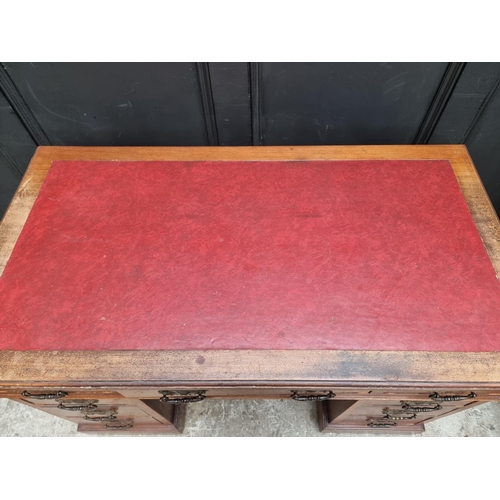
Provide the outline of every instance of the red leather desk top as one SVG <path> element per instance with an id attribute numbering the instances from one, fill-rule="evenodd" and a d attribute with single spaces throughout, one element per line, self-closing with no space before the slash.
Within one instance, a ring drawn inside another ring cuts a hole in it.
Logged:
<path id="1" fill-rule="evenodd" d="M 186 162 L 58 162 L 53 163 L 0 281 L 0 349 L 31 350 L 209 349 L 314 349 L 460 351 L 500 351 L 500 286 L 448 161 Z"/>

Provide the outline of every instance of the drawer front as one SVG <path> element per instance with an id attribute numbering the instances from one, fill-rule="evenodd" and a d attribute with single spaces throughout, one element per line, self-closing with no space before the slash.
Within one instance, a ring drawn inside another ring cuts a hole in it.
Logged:
<path id="1" fill-rule="evenodd" d="M 449 412 L 449 409 L 442 409 L 431 414 L 427 413 L 416 413 L 401 409 L 401 407 L 396 405 L 389 406 L 381 406 L 361 407 L 352 413 L 347 415 L 340 416 L 335 422 L 366 422 L 374 420 L 386 423 L 391 423 L 395 422 L 400 423 L 405 423 L 405 425 L 410 425 L 414 423 L 426 421 Z"/>
<path id="2" fill-rule="evenodd" d="M 408 399 L 423 401 L 436 401 L 441 403 L 448 402 L 457 402 L 471 400 L 478 400 L 489 401 L 500 400 L 500 391 L 479 389 L 471 388 L 473 389 L 434 389 L 414 390 L 410 388 L 406 389 L 380 390 L 373 390 L 369 397 L 372 399 L 382 399 L 386 400 L 391 399 L 399 399 L 403 400 Z"/>
<path id="3" fill-rule="evenodd" d="M 53 389 L 27 388 L 29 389 L 18 390 L 0 391 L 0 397 L 11 398 L 24 401 L 30 404 L 44 406 L 46 405 L 51 406 L 59 404 L 59 401 L 71 399 L 123 399 L 123 395 L 118 392 L 114 391 L 84 390 Z"/>
<path id="4" fill-rule="evenodd" d="M 115 423 L 124 420 L 130 420 L 137 423 L 144 422 L 154 423 L 160 425 L 162 423 L 150 415 L 133 406 L 123 406 L 119 407 L 104 407 L 94 412 L 85 412 L 77 415 L 65 416 L 63 417 L 66 419 L 79 424 L 89 424 L 101 425 L 105 423 Z"/>
<path id="5" fill-rule="evenodd" d="M 291 399 L 318 400 L 336 398 L 341 396 L 345 398 L 360 398 L 369 397 L 370 390 L 337 390 L 329 386 L 323 387 L 310 387 L 304 388 L 292 387 L 258 388 L 260 387 L 222 388 L 209 388 L 201 386 L 196 388 L 188 388 L 184 387 L 178 388 L 128 389 L 120 390 L 121 395 L 126 398 L 151 399 L 159 399 L 164 395 L 170 398 L 195 396 L 202 393 L 204 399 L 208 398 L 213 399 L 224 399 L 228 398 L 237 399 Z"/>
<path id="6" fill-rule="evenodd" d="M 79 418 L 83 418 L 83 416 L 94 417 L 109 415 L 113 415 L 117 418 L 130 418 L 147 416 L 148 414 L 136 406 L 128 405 L 107 404 L 103 402 L 99 402 L 90 408 L 83 406 L 73 405 L 66 408 L 58 407 L 44 407 L 43 410 L 54 415 L 67 419 Z"/>
<path id="7" fill-rule="evenodd" d="M 102 421 L 85 419 L 84 416 L 80 417 L 74 417 L 70 419 L 78 424 L 78 432 L 100 432 L 121 433 L 148 432 L 177 434 L 183 430 L 185 412 L 183 406 L 169 405 L 164 405 L 160 408 L 156 408 L 156 402 L 150 402 L 151 406 L 144 405 L 144 411 L 141 415 L 137 412 L 137 408 L 129 407 L 119 407 L 115 419 Z M 95 414 L 88 414 L 87 416 L 95 417 Z M 146 412 L 151 410 L 151 415 Z"/>
<path id="8" fill-rule="evenodd" d="M 376 405 L 364 405 L 364 402 L 359 400 L 332 400 L 318 403 L 318 412 L 319 426 L 321 431 L 340 431 L 344 432 L 353 431 L 374 431 L 376 430 L 394 432 L 422 432 L 424 429 L 422 423 L 415 419 L 397 421 L 384 418 L 386 416 L 380 412 L 385 406 L 380 407 Z M 385 401 L 388 403 L 396 403 L 393 401 Z"/>
<path id="9" fill-rule="evenodd" d="M 79 424 L 78 431 L 80 432 L 139 432 L 143 429 L 152 430 L 156 429 L 160 432 L 164 431 L 165 426 L 151 417 L 136 417 L 134 418 L 122 418 L 107 422 L 91 422 L 75 419 L 74 421 Z"/>
<path id="10" fill-rule="evenodd" d="M 381 402 L 359 400 L 332 400 L 325 403 L 328 406 L 329 424 L 338 424 L 342 423 L 362 425 L 372 419 L 380 420 L 383 423 L 405 422 L 411 425 L 413 422 L 420 421 L 428 416 L 422 416 L 416 413 L 410 413 L 403 409 L 399 401 L 389 400 Z"/>

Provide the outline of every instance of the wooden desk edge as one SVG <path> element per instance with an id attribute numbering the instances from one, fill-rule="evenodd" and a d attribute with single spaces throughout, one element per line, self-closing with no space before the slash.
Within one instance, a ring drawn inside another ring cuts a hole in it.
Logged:
<path id="1" fill-rule="evenodd" d="M 243 385 L 272 386 L 293 382 L 298 386 L 333 384 L 346 387 L 358 385 L 395 386 L 430 386 L 435 387 L 482 386 L 490 388 L 500 388 L 500 356 L 498 352 L 484 353 L 471 353 L 396 351 L 321 351 L 301 350 L 279 351 L 212 350 L 208 351 L 0 351 L 0 388 L 31 385 L 58 386 L 154 386 L 212 384 L 219 386 Z"/>
<path id="2" fill-rule="evenodd" d="M 70 352 L 0 351 L 0 387 L 21 384 L 81 384 L 85 385 L 115 383 L 122 384 L 192 382 L 210 381 L 230 384 L 236 381 L 262 383 L 294 381 L 320 382 L 398 384 L 424 384 L 432 380 L 433 385 L 471 383 L 500 387 L 500 352 L 487 353 L 340 351 L 156 351 Z M 6 265 L 52 162 L 58 160 L 128 161 L 205 160 L 222 161 L 378 160 L 448 160 L 451 164 L 496 273 L 500 277 L 500 223 L 465 146 L 461 145 L 420 145 L 416 146 L 322 146 L 226 147 L 38 147 L 0 226 L 0 276 Z"/>

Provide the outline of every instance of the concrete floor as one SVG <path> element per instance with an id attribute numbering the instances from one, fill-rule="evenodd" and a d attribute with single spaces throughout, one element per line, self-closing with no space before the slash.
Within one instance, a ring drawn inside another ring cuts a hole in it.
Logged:
<path id="1" fill-rule="evenodd" d="M 285 400 L 209 400 L 191 405 L 187 408 L 186 422 L 184 436 L 226 436 L 271 436 L 275 437 L 286 436 L 308 437 L 329 436 L 388 436 L 388 434 L 366 432 L 362 433 L 324 434 L 319 433 L 317 423 L 316 404 L 307 402 L 299 403 Z M 87 436 L 76 432 L 76 424 L 6 399 L 0 399 L 0 436 L 53 436 L 64 437 Z M 500 402 L 486 404 L 439 420 L 426 426 L 426 433 L 411 436 L 451 436 L 470 437 L 493 436 L 500 437 Z M 103 435 L 112 436 L 112 432 Z"/>

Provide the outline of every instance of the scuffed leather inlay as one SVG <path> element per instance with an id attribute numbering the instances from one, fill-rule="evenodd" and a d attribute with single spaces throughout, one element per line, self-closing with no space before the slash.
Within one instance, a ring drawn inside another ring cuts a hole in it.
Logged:
<path id="1" fill-rule="evenodd" d="M 17 350 L 226 349 L 320 349 L 454 351 L 500 351 L 500 286 L 448 161 L 183 162 L 86 162 L 60 161 L 53 164 L 0 281 L 0 348 Z"/>

